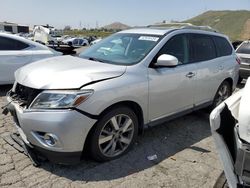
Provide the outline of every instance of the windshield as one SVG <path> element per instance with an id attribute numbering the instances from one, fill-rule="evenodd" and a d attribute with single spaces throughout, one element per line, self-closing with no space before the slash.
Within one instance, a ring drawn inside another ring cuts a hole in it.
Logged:
<path id="1" fill-rule="evenodd" d="M 244 42 L 236 51 L 236 53 L 249 54 L 250 54 L 250 42 Z"/>
<path id="2" fill-rule="evenodd" d="M 130 34 L 118 33 L 100 41 L 100 42 L 87 49 L 79 55 L 83 58 L 102 62 L 107 63 L 121 65 L 131 65 L 137 63 L 143 59 L 152 49 L 159 41 L 161 36 L 151 35 Z"/>

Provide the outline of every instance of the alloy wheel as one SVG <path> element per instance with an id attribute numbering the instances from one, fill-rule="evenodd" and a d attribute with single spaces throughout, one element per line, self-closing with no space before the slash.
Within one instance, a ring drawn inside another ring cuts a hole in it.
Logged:
<path id="1" fill-rule="evenodd" d="M 230 96 L 230 89 L 228 84 L 224 83 L 225 84 L 222 84 L 217 93 L 217 95 L 215 101 L 215 105 L 218 106 L 220 104 Z"/>
<path id="2" fill-rule="evenodd" d="M 128 116 L 124 114 L 118 114 L 120 115 L 116 115 L 109 119 L 103 127 L 101 131 L 99 136 L 98 143 L 99 148 L 103 155 L 107 156 L 108 157 L 114 157 L 124 152 L 130 144 L 133 138 L 134 131 L 135 127 L 133 122 L 131 118 Z"/>

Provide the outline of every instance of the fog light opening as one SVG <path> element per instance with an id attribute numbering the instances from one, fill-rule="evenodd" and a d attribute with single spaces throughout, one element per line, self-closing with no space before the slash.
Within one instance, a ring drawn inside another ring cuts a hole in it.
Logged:
<path id="1" fill-rule="evenodd" d="M 55 146 L 56 145 L 58 140 L 56 136 L 50 133 L 46 133 L 44 136 L 44 142 L 49 146 Z"/>

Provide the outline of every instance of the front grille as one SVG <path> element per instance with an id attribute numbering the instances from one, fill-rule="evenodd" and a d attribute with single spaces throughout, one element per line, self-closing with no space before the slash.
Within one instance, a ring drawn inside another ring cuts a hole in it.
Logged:
<path id="1" fill-rule="evenodd" d="M 28 107 L 39 93 L 43 90 L 35 89 L 21 85 L 22 84 L 17 83 L 16 87 L 15 88 L 15 92 L 11 91 L 9 95 L 13 101 L 17 102 L 19 103 L 21 107 Z"/>

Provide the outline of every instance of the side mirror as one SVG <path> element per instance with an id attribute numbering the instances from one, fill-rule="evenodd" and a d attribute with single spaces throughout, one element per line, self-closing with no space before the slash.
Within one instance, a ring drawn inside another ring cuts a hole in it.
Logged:
<path id="1" fill-rule="evenodd" d="M 178 59 L 175 57 L 171 55 L 165 54 L 160 55 L 157 59 L 157 61 L 155 65 L 155 66 L 160 67 L 174 67 L 178 65 Z"/>

